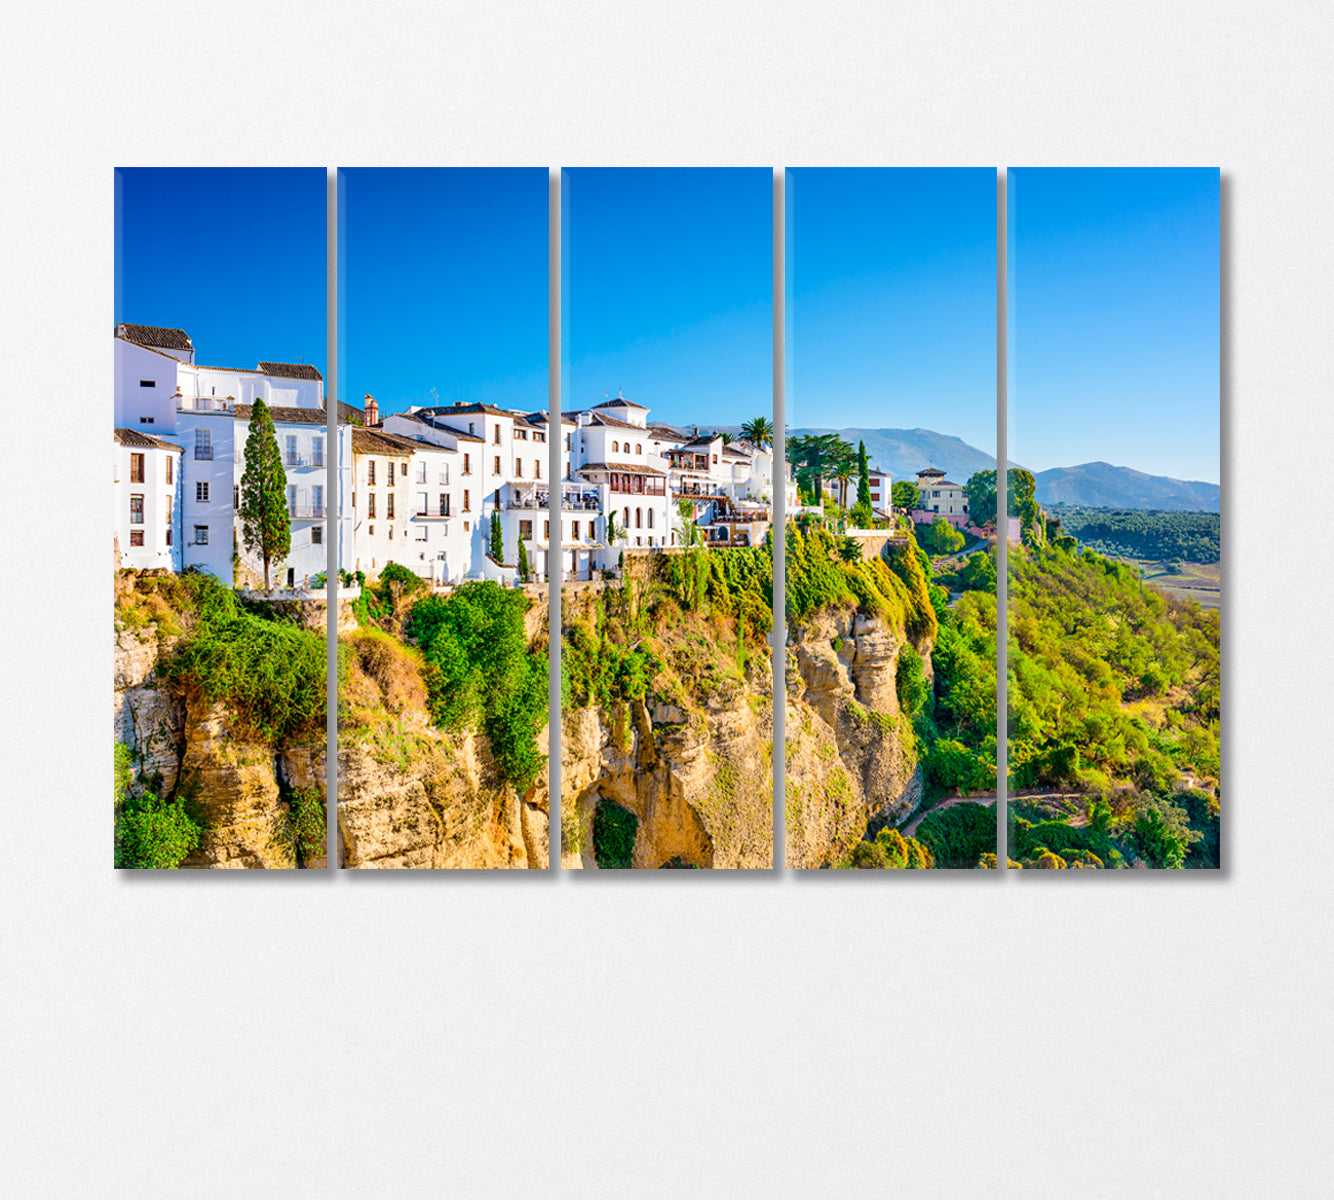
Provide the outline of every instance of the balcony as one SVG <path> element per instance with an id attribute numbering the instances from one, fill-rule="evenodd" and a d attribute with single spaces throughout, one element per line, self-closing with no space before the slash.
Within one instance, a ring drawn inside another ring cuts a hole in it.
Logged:
<path id="1" fill-rule="evenodd" d="M 284 452 L 282 462 L 286 469 L 298 468 L 323 468 L 325 464 L 324 457 L 307 454 L 290 455 Z"/>
<path id="2" fill-rule="evenodd" d="M 419 509 L 411 514 L 413 519 L 422 520 L 443 520 L 447 519 L 453 515 L 448 509 L 438 509 L 434 510 L 428 509 Z"/>
<path id="3" fill-rule="evenodd" d="M 176 396 L 178 411 L 226 412 L 232 408 L 232 398 L 200 397 L 194 397 Z"/>
<path id="4" fill-rule="evenodd" d="M 507 509 L 534 510 L 547 510 L 550 502 L 549 490 L 542 490 L 524 494 L 512 494 L 506 504 Z M 572 494 L 562 493 L 560 504 L 562 511 L 586 512 L 601 512 L 597 495 Z"/>
<path id="5" fill-rule="evenodd" d="M 326 515 L 326 510 L 324 505 L 299 504 L 294 506 L 289 506 L 288 512 L 291 519 L 303 520 L 312 519 L 323 519 Z"/>
<path id="6" fill-rule="evenodd" d="M 197 461 L 213 461 L 214 457 L 213 447 L 204 447 L 196 445 L 194 448 L 194 459 Z"/>

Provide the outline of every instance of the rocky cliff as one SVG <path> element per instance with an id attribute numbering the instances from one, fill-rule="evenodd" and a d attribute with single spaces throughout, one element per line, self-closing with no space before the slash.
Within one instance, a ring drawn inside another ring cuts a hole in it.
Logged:
<path id="1" fill-rule="evenodd" d="M 806 619 L 789 631 L 786 671 L 785 824 L 786 862 L 793 868 L 819 868 L 842 858 L 870 827 L 900 822 L 921 800 L 922 783 L 910 721 L 900 712 L 896 684 L 898 658 L 906 637 L 880 620 L 851 607 L 826 610 Z"/>

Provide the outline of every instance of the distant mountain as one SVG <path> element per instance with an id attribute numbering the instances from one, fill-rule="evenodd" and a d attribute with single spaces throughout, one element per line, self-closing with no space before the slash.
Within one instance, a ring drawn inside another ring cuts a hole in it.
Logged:
<path id="1" fill-rule="evenodd" d="M 859 441 L 865 441 L 870 465 L 888 471 L 896 479 L 915 479 L 916 472 L 931 465 L 945 471 L 948 478 L 962 485 L 975 471 L 995 469 L 995 457 L 966 443 L 961 438 L 924 429 L 859 429 L 800 428 L 789 431 L 794 436 L 836 433 L 855 447 Z"/>
<path id="2" fill-rule="evenodd" d="M 1220 485 L 1199 481 L 1184 481 L 1164 476 L 1151 475 L 1129 468 L 1101 462 L 1093 462 L 1076 466 L 1050 469 L 1036 474 L 1036 500 L 1045 507 L 1061 503 L 1092 507 L 1218 512 L 1220 508 Z"/>

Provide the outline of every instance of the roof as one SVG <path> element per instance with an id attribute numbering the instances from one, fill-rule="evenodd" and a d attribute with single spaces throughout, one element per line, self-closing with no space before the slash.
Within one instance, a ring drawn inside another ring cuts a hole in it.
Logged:
<path id="1" fill-rule="evenodd" d="M 302 424 L 324 426 L 327 422 L 327 412 L 322 408 L 303 408 L 283 406 L 268 406 L 269 415 L 275 423 Z M 250 404 L 237 403 L 234 407 L 235 416 L 239 419 L 249 420 L 254 406 Z M 347 424 L 340 414 L 338 419 L 340 424 Z"/>
<path id="2" fill-rule="evenodd" d="M 648 426 L 648 434 L 661 440 L 675 440 L 683 443 L 688 440 L 689 436 L 667 425 L 656 424 Z"/>
<path id="3" fill-rule="evenodd" d="M 618 396 L 617 398 L 606 401 L 593 407 L 597 409 L 616 407 L 620 406 L 648 411 L 648 407 Z"/>
<path id="4" fill-rule="evenodd" d="M 260 361 L 257 370 L 267 375 L 281 377 L 314 380 L 322 380 L 323 376 L 313 365 L 301 363 L 295 364 Z"/>
<path id="5" fill-rule="evenodd" d="M 382 431 L 354 427 L 352 431 L 352 446 L 354 453 L 363 453 L 380 454 L 393 456 L 414 453 L 418 448 L 417 444 L 410 439 Z"/>
<path id="6" fill-rule="evenodd" d="M 645 433 L 644 427 L 611 416 L 607 414 L 594 411 L 590 411 L 591 423 L 614 428 L 634 429 Z"/>
<path id="7" fill-rule="evenodd" d="M 666 472 L 660 469 L 640 464 L 610 464 L 602 462 L 584 464 L 575 469 L 582 472 L 601 471 L 642 475 L 665 476 Z"/>
<path id="8" fill-rule="evenodd" d="M 467 404 L 456 404 L 426 407 L 420 410 L 429 414 L 481 413 L 508 418 L 513 418 L 515 413 L 487 404 L 478 402 Z"/>
<path id="9" fill-rule="evenodd" d="M 364 424 L 364 409 L 341 401 L 336 401 L 339 422 Z M 327 396 L 324 403 L 327 409 Z"/>
<path id="10" fill-rule="evenodd" d="M 182 329 L 135 324 L 119 323 L 116 327 L 116 335 L 143 346 L 189 351 L 193 352 L 194 348 L 189 335 Z"/>
<path id="11" fill-rule="evenodd" d="M 432 417 L 429 410 L 419 410 L 415 413 L 405 412 L 387 414 L 386 417 L 400 417 L 439 430 L 464 441 L 483 443 L 485 439 L 477 435 L 464 432 L 444 422 Z"/>
<path id="12" fill-rule="evenodd" d="M 114 431 L 114 440 L 121 445 L 139 448 L 150 448 L 181 452 L 182 446 L 151 435 L 145 434 L 133 429 L 116 427 Z"/>
<path id="13" fill-rule="evenodd" d="M 918 477 L 936 476 L 944 477 L 945 471 L 933 467 L 929 467 L 915 472 Z"/>
<path id="14" fill-rule="evenodd" d="M 713 441 L 718 439 L 721 435 L 711 434 L 701 434 L 696 436 L 682 447 L 684 449 L 691 449 L 697 447 L 707 447 L 711 445 Z"/>

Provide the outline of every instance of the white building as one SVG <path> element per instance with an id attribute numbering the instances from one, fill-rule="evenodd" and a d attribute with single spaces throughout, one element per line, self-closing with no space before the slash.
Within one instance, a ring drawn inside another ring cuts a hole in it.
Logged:
<path id="1" fill-rule="evenodd" d="M 119 567 L 140 569 L 157 568 L 179 569 L 179 545 L 177 537 L 181 491 L 181 447 L 164 439 L 132 429 L 116 428 L 114 432 L 114 525 Z"/>
<path id="2" fill-rule="evenodd" d="M 917 523 L 927 523 L 941 517 L 960 529 L 970 524 L 967 497 L 961 485 L 946 478 L 943 469 L 928 467 L 917 472 L 917 483 L 920 494 L 919 507 L 913 514 L 913 520 Z"/>
<path id="3" fill-rule="evenodd" d="M 348 539 L 349 517 L 330 523 L 326 500 L 326 461 L 330 458 L 341 470 L 352 461 L 348 417 L 341 413 L 337 447 L 327 446 L 323 377 L 311 364 L 261 361 L 255 368 L 197 365 L 192 340 L 184 330 L 121 323 L 115 329 L 115 421 L 118 428 L 144 433 L 181 447 L 177 508 L 172 526 L 176 569 L 200 567 L 231 583 L 236 563 L 259 574 L 263 564 L 240 544 L 237 513 L 245 443 L 254 402 L 262 399 L 270 409 L 287 473 L 287 492 L 292 525 L 292 551 L 270 567 L 276 584 L 299 585 L 326 567 L 326 539 L 332 531 L 341 543 Z"/>

